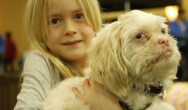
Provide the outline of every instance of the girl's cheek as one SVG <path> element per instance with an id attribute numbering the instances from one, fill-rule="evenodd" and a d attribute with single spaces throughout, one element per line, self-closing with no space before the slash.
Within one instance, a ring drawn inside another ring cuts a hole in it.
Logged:
<path id="1" fill-rule="evenodd" d="M 52 31 L 52 30 L 51 26 L 48 26 L 48 30 L 46 31 L 48 31 L 48 35 L 51 35 Z"/>

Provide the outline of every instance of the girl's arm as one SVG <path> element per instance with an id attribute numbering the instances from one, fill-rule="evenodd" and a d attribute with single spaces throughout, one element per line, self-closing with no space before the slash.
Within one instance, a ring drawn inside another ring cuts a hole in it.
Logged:
<path id="1" fill-rule="evenodd" d="M 53 70 L 50 64 L 48 59 L 40 52 L 38 51 L 34 51 L 28 56 L 24 65 L 24 67 L 22 75 L 23 81 L 21 85 L 21 90 L 17 97 L 17 103 L 14 109 L 15 110 L 41 110 L 42 108 L 42 106 L 41 106 L 51 88 L 54 86 L 55 82 L 53 80 L 55 72 L 52 75 L 51 73 Z M 58 78 L 57 76 L 57 80 L 58 82 Z"/>

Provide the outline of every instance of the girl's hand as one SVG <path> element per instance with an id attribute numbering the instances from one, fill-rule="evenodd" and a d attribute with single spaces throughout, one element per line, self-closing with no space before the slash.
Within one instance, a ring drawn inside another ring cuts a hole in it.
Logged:
<path id="1" fill-rule="evenodd" d="M 73 88 L 73 92 L 76 96 L 78 98 L 85 102 L 85 103 L 89 105 L 92 110 L 122 110 L 118 100 L 116 96 L 110 93 L 109 91 L 105 90 L 103 86 L 91 79 L 87 79 L 84 81 L 83 88 L 85 92 L 85 94 L 81 94 L 78 90 L 77 88 Z"/>

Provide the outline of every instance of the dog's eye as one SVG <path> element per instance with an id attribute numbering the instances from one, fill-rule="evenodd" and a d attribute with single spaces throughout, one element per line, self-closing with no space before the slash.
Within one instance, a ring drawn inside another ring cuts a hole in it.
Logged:
<path id="1" fill-rule="evenodd" d="M 166 29 L 164 28 L 162 28 L 161 31 L 164 35 L 166 33 Z"/>
<path id="2" fill-rule="evenodd" d="M 144 35 L 146 34 L 140 33 L 136 35 L 136 39 L 138 40 L 142 40 L 145 39 L 146 36 Z"/>

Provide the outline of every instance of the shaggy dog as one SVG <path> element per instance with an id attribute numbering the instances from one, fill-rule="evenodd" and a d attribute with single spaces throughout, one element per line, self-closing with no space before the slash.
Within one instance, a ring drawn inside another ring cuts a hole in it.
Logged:
<path id="1" fill-rule="evenodd" d="M 119 97 L 120 103 L 129 110 L 175 110 L 172 106 L 163 101 L 162 102 L 163 90 L 168 90 L 170 89 L 176 74 L 180 59 L 180 54 L 176 45 L 177 41 L 173 37 L 168 34 L 168 26 L 165 24 L 166 20 L 164 17 L 154 15 L 137 10 L 132 11 L 120 16 L 117 21 L 110 24 L 106 24 L 93 40 L 89 49 L 89 65 L 92 71 L 90 75 L 94 80 L 101 84 L 109 91 Z M 88 105 L 86 105 L 80 100 L 76 98 L 72 91 L 72 87 L 77 87 L 80 92 L 84 94 L 82 86 L 85 78 L 76 77 L 67 79 L 62 82 L 55 88 L 50 92 L 44 104 L 45 110 L 91 110 Z"/>

